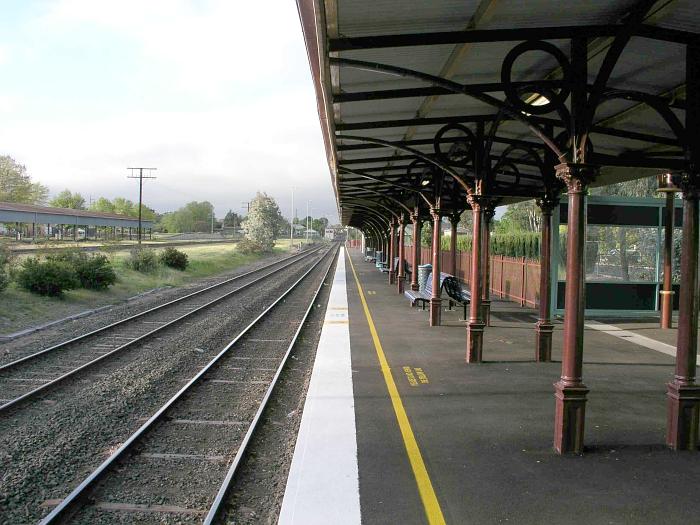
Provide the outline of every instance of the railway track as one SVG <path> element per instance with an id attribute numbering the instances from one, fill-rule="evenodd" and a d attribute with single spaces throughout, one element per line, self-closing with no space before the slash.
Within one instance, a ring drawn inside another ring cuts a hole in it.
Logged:
<path id="1" fill-rule="evenodd" d="M 41 524 L 61 523 L 66 521 L 95 524 L 104 523 L 148 522 L 161 523 L 169 519 L 179 523 L 215 523 L 221 516 L 239 464 L 299 336 L 333 265 L 338 250 L 335 246 L 329 250 L 288 289 L 278 297 L 254 320 L 244 328 L 91 474 L 86 478 L 42 520 Z"/>
<path id="2" fill-rule="evenodd" d="M 143 342 L 147 339 L 248 288 L 264 281 L 273 274 L 298 263 L 318 252 L 319 247 L 280 260 L 217 283 L 89 332 L 51 346 L 0 366 L 0 415 L 32 399 L 69 378 L 125 350 Z"/>

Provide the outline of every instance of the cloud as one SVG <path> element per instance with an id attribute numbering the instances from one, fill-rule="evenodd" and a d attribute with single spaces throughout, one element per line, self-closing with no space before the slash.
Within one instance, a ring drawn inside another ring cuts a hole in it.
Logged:
<path id="1" fill-rule="evenodd" d="M 0 92 L 0 111 L 14 112 L 0 131 L 1 154 L 10 154 L 26 165 L 34 177 L 57 191 L 67 187 L 84 195 L 136 197 L 136 186 L 126 178 L 128 166 L 141 165 L 158 167 L 157 178 L 145 186 L 145 201 L 160 211 L 171 210 L 191 200 L 210 200 L 220 215 L 262 190 L 277 198 L 286 216 L 290 211 L 291 187 L 295 185 L 297 208 L 304 213 L 306 200 L 312 200 L 316 209 L 333 215 L 335 208 L 304 46 L 294 3 L 286 0 L 267 2 L 156 0 L 61 0 L 40 5 L 46 9 L 29 24 L 21 53 L 32 56 L 31 68 L 54 67 L 60 72 L 64 53 L 78 53 L 84 41 L 105 53 L 103 65 L 111 77 L 128 77 L 132 90 L 118 89 L 119 100 L 110 101 L 111 91 L 94 92 L 92 81 L 96 71 L 78 68 L 61 76 L 61 91 L 53 84 L 41 85 L 40 98 L 50 100 L 39 107 L 35 95 Z"/>

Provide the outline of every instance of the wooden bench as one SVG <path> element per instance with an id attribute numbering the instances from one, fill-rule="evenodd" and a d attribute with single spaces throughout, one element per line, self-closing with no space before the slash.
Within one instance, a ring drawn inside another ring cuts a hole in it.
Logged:
<path id="1" fill-rule="evenodd" d="M 461 283 L 457 277 L 448 274 L 442 281 L 442 285 L 449 298 L 450 302 L 453 302 L 462 306 L 464 310 L 464 320 L 467 320 L 467 307 L 470 302 L 471 296 L 469 291 L 462 288 Z"/>
<path id="2" fill-rule="evenodd" d="M 432 272 L 429 273 L 425 287 L 423 291 L 405 290 L 403 295 L 410 300 L 412 308 L 413 307 L 420 303 L 422 309 L 425 310 L 426 305 L 432 297 Z M 450 275 L 441 273 L 440 276 L 440 288 L 443 288 L 444 279 Z"/>

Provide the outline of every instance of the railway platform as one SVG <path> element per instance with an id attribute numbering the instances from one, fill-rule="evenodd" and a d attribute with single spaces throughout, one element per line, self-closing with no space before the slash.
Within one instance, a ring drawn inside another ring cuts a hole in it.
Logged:
<path id="1" fill-rule="evenodd" d="M 333 523 L 469 523 L 566 524 L 687 523 L 697 522 L 696 486 L 700 480 L 700 454 L 669 451 L 665 445 L 666 411 L 666 383 L 673 377 L 674 331 L 658 331 L 656 321 L 586 320 L 583 377 L 588 389 L 584 455 L 557 455 L 553 450 L 554 384 L 561 374 L 562 324 L 555 324 L 552 363 L 534 362 L 536 312 L 504 301 L 493 300 L 491 324 L 485 331 L 483 364 L 466 364 L 465 325 L 459 318 L 463 310 L 443 311 L 443 326 L 428 327 L 428 312 L 413 308 L 372 264 L 364 262 L 359 251 L 351 248 L 337 270 L 335 303 L 331 301 L 316 360 L 343 355 L 346 337 L 351 360 L 336 359 L 338 369 L 315 367 L 279 523 L 328 523 L 331 515 Z M 354 443 L 338 439 L 336 448 L 327 446 L 338 428 L 354 428 Z M 339 386 L 327 376 L 353 379 L 340 390 L 316 388 L 313 383 Z M 347 298 L 347 323 L 340 323 L 329 313 L 342 311 L 342 290 Z"/>

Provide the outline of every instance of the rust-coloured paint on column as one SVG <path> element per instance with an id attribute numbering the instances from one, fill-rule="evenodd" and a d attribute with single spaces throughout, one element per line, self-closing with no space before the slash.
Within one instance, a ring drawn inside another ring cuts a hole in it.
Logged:
<path id="1" fill-rule="evenodd" d="M 450 267 L 448 272 L 450 275 L 457 276 L 457 228 L 459 221 L 459 214 L 451 214 L 450 217 Z"/>
<path id="2" fill-rule="evenodd" d="M 412 215 L 413 233 L 412 271 L 411 274 L 411 290 L 415 291 L 419 290 L 418 277 L 418 267 L 421 263 L 421 223 L 417 214 Z"/>
<path id="3" fill-rule="evenodd" d="M 672 328 L 673 299 L 672 280 L 673 250 L 674 207 L 675 196 L 673 192 L 666 193 L 666 203 L 664 212 L 665 216 L 665 226 L 663 270 L 663 282 L 660 300 L 661 306 L 660 326 L 663 330 Z"/>
<path id="4" fill-rule="evenodd" d="M 570 453 L 581 454 L 583 450 L 586 395 L 589 391 L 582 381 L 583 343 L 584 337 L 585 277 L 584 255 L 586 220 L 586 202 L 585 198 L 588 184 L 597 176 L 597 170 L 589 166 L 578 164 L 561 164 L 555 167 L 557 176 L 566 183 L 568 191 L 568 226 L 564 328 L 562 358 L 562 370 L 560 380 L 554 385 L 556 402 L 554 440 L 554 449 L 561 454 Z"/>
<path id="5" fill-rule="evenodd" d="M 404 290 L 405 274 L 405 249 L 404 245 L 405 239 L 405 229 L 406 223 L 403 217 L 402 218 L 399 224 L 398 255 L 399 261 L 397 280 L 397 290 L 399 294 L 403 294 Z"/>
<path id="6" fill-rule="evenodd" d="M 431 210 L 431 216 L 433 220 L 432 235 L 432 283 L 432 295 L 430 301 L 430 326 L 439 326 L 441 322 L 440 273 L 441 232 L 441 217 L 440 210 L 435 208 Z"/>
<path id="7" fill-rule="evenodd" d="M 483 229 L 482 224 L 483 212 L 482 208 L 483 202 L 482 197 L 472 195 L 467 198 L 472 208 L 473 224 L 471 259 L 471 274 L 470 291 L 471 295 L 469 317 L 467 324 L 467 344 L 466 359 L 467 363 L 480 363 L 482 359 L 483 338 L 484 324 L 481 318 L 481 299 L 482 293 L 481 282 L 481 240 Z"/>
<path id="8" fill-rule="evenodd" d="M 490 326 L 490 313 L 491 309 L 490 292 L 490 225 L 495 213 L 495 207 L 492 203 L 488 203 L 484 208 L 483 230 L 482 237 L 482 307 L 482 320 L 486 326 Z"/>
<path id="9" fill-rule="evenodd" d="M 552 215 L 554 207 L 558 204 L 559 198 L 544 197 L 536 201 L 541 211 L 542 221 L 540 261 L 540 285 L 538 321 L 535 326 L 536 337 L 535 352 L 535 362 L 551 362 L 551 356 L 553 325 L 551 319 L 551 250 L 552 228 Z"/>
<path id="10" fill-rule="evenodd" d="M 390 226 L 390 239 L 389 241 L 390 245 L 389 249 L 388 266 L 389 284 L 395 284 L 394 260 L 396 256 L 396 224 L 392 219 Z"/>
<path id="11" fill-rule="evenodd" d="M 681 285 L 679 297 L 679 312 L 675 377 L 667 386 L 667 445 L 674 450 L 698 450 L 698 424 L 700 416 L 700 387 L 695 382 L 697 351 L 698 309 L 698 256 L 699 242 L 698 231 L 699 209 L 698 201 L 700 189 L 700 185 L 690 188 L 684 188 L 683 196 L 684 202 L 682 247 L 681 248 Z"/>

